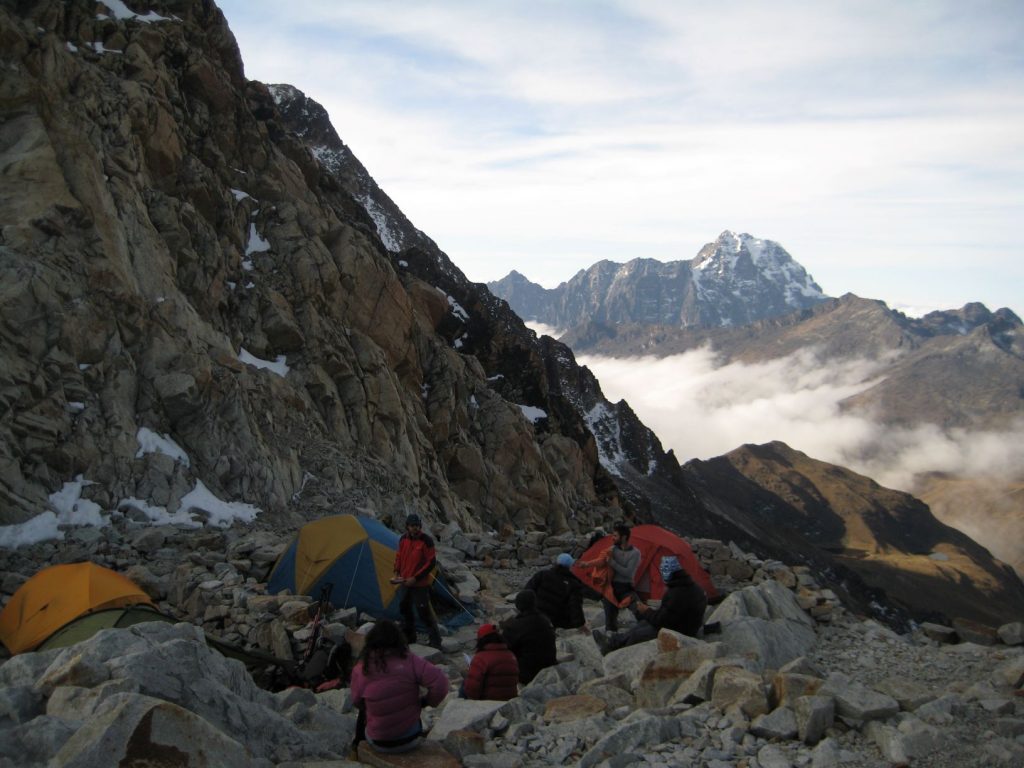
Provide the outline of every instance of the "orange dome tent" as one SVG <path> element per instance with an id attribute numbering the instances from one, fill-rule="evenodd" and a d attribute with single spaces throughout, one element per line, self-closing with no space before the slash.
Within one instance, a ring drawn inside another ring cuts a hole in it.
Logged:
<path id="1" fill-rule="evenodd" d="M 139 604 L 152 604 L 151 599 L 130 579 L 106 568 L 88 562 L 52 566 L 37 573 L 18 589 L 0 614 L 0 639 L 12 654 L 33 650 L 61 628 L 81 616 L 101 610 Z"/>
<path id="2" fill-rule="evenodd" d="M 630 543 L 642 553 L 635 580 L 637 592 L 642 599 L 660 600 L 666 590 L 659 569 L 661 558 L 667 555 L 675 555 L 682 567 L 705 592 L 711 601 L 719 595 L 709 575 L 704 571 L 691 547 L 684 539 L 657 525 L 645 524 L 631 528 Z M 593 544 L 580 557 L 571 570 L 584 584 L 614 600 L 606 575 L 601 567 L 583 567 L 581 561 L 591 562 L 600 560 L 615 541 L 614 535 L 608 535 Z"/>

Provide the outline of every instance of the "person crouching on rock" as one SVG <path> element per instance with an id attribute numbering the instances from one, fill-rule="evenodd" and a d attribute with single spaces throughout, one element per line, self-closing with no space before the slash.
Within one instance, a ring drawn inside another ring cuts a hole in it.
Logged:
<path id="1" fill-rule="evenodd" d="M 375 751 L 385 753 L 408 752 L 419 746 L 424 734 L 420 717 L 423 705 L 436 706 L 443 701 L 449 690 L 448 678 L 439 668 L 410 652 L 401 629 L 393 621 L 381 620 L 367 634 L 360 660 L 353 670 L 351 678 L 351 698 L 353 706 L 359 710 L 354 747 L 364 738 Z M 421 686 L 426 689 L 426 696 L 421 696 Z"/>
<path id="2" fill-rule="evenodd" d="M 658 567 L 667 588 L 659 608 L 654 609 L 642 604 L 637 607 L 639 621 L 628 632 L 606 636 L 596 630 L 594 634 L 595 640 L 603 653 L 656 638 L 660 629 L 665 628 L 690 636 L 696 636 L 702 626 L 708 599 L 704 591 L 681 566 L 676 556 L 664 556 Z"/>
<path id="3" fill-rule="evenodd" d="M 430 599 L 430 593 L 436 559 L 433 539 L 422 530 L 422 521 L 418 515 L 410 514 L 406 519 L 406 533 L 401 536 L 396 554 L 392 583 L 401 585 L 404 589 L 400 604 L 406 638 L 409 643 L 415 643 L 417 639 L 414 606 L 421 620 L 427 627 L 430 645 L 438 649 L 443 648 L 437 620 Z"/>
<path id="4" fill-rule="evenodd" d="M 555 630 L 549 619 L 536 608 L 536 594 L 531 590 L 524 589 L 517 594 L 515 604 L 518 612 L 516 616 L 502 623 L 501 632 L 509 649 L 513 652 L 519 665 L 519 682 L 525 685 L 531 681 L 541 669 L 556 665 L 557 659 Z"/>
<path id="5" fill-rule="evenodd" d="M 582 584 L 570 570 L 574 562 L 572 556 L 567 553 L 557 555 L 555 566 L 536 572 L 524 587 L 535 592 L 538 610 L 550 619 L 554 627 L 567 629 L 583 627 L 585 623 L 582 598 Z"/>
<path id="6" fill-rule="evenodd" d="M 468 699 L 483 700 L 506 701 L 518 696 L 519 667 L 516 657 L 508 648 L 503 639 L 497 626 L 489 623 L 480 627 L 477 633 L 476 652 L 472 660 L 466 677 L 460 690 L 460 696 Z"/>

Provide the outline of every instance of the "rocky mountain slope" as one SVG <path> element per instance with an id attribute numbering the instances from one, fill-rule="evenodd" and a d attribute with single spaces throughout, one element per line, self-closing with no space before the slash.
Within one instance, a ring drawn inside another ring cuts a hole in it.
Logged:
<path id="1" fill-rule="evenodd" d="M 210 2 L 153 2 L 143 8 L 49 1 L 0 6 L 0 55 L 5 71 L 0 98 L 0 515 L 0 544 L 104 528 L 119 516 L 210 528 L 227 523 L 222 506 L 287 532 L 300 521 L 328 513 L 359 512 L 399 523 L 412 510 L 470 533 L 510 526 L 527 530 L 584 531 L 626 515 L 655 520 L 685 534 L 733 540 L 772 557 L 777 551 L 718 511 L 625 402 L 611 403 L 566 345 L 535 335 L 487 286 L 472 284 L 433 242 L 406 220 L 336 135 L 320 106 L 290 86 L 247 81 L 235 42 L 219 10 Z M 806 560 L 864 611 L 886 599 L 819 550 Z M 779 261 L 781 255 L 740 238 L 705 254 L 705 262 L 739 270 L 757 254 Z"/>
<path id="2" fill-rule="evenodd" d="M 663 263 L 652 259 L 636 259 L 624 264 L 603 260 L 553 289 L 545 289 L 514 271 L 501 280 L 488 283 L 490 290 L 507 301 L 524 318 L 568 330 L 592 322 L 613 326 L 632 323 L 691 327 L 730 327 L 811 307 L 825 298 L 820 288 L 800 265 L 777 243 L 727 231 L 714 242 L 704 246 L 692 260 Z"/>
<path id="3" fill-rule="evenodd" d="M 835 562 L 857 573 L 868 585 L 885 590 L 889 597 L 906 606 L 914 606 L 920 616 L 948 614 L 996 625 L 1006 616 L 1024 615 L 1024 591 L 1015 572 L 1007 565 L 994 560 L 988 551 L 962 532 L 938 521 L 923 502 L 908 494 L 884 488 L 865 476 L 810 457 L 779 442 L 765 445 L 745 445 L 719 458 L 688 462 L 684 468 L 697 487 L 703 488 L 721 513 L 762 540 L 771 541 L 795 554 L 813 547 L 831 553 Z"/>

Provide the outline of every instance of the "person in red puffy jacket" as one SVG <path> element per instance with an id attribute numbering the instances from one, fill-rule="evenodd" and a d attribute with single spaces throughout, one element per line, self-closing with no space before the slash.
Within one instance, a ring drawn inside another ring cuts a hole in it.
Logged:
<path id="1" fill-rule="evenodd" d="M 493 624 L 485 624 L 478 630 L 477 651 L 472 660 L 460 693 L 467 699 L 506 701 L 518 696 L 519 667 L 516 657 L 506 646 L 497 627 Z"/>

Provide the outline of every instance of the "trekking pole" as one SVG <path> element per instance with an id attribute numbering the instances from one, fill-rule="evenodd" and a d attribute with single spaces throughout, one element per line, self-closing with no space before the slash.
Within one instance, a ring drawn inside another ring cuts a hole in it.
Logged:
<path id="1" fill-rule="evenodd" d="M 329 582 L 322 586 L 319 597 L 316 612 L 314 616 L 312 632 L 308 641 L 301 663 L 305 665 L 319 646 L 322 635 L 322 628 L 325 614 L 330 603 L 330 597 L 333 586 L 333 584 Z"/>

